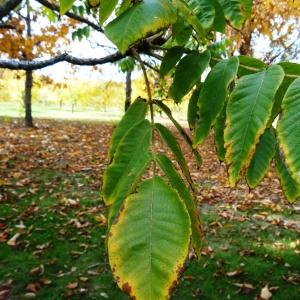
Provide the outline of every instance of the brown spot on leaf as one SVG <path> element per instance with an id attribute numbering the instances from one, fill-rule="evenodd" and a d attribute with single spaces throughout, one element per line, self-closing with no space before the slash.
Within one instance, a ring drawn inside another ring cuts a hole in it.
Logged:
<path id="1" fill-rule="evenodd" d="M 132 289 L 128 282 L 127 282 L 123 284 L 122 289 L 126 294 L 130 295 L 132 290 Z"/>
<path id="2" fill-rule="evenodd" d="M 171 296 L 171 295 L 173 291 L 176 287 L 178 285 L 178 281 L 176 280 L 174 280 L 171 285 L 168 291 L 169 296 Z"/>

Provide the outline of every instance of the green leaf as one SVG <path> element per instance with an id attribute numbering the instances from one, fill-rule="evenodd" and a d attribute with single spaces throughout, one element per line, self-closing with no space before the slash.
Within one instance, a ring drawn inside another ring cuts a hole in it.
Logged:
<path id="1" fill-rule="evenodd" d="M 198 20 L 198 16 L 194 13 L 192 8 L 188 6 L 188 3 L 184 0 L 173 0 L 172 2 L 175 7 L 176 7 L 178 11 L 188 23 L 192 26 L 199 38 L 204 39 L 205 39 L 205 32 L 199 19 Z"/>
<path id="2" fill-rule="evenodd" d="M 172 122 L 178 131 L 185 141 L 188 146 L 190 147 L 193 154 L 197 163 L 197 165 L 199 168 L 202 164 L 202 160 L 201 156 L 197 150 L 192 147 L 192 141 L 188 134 L 185 131 L 180 124 L 176 121 L 172 115 L 171 110 L 161 101 L 154 100 L 153 102 L 165 113 Z"/>
<path id="3" fill-rule="evenodd" d="M 245 13 L 246 18 L 250 19 L 251 18 L 252 8 L 252 1 L 254 0 L 243 0 L 243 5 Z"/>
<path id="4" fill-rule="evenodd" d="M 145 0 L 134 5 L 107 25 L 105 29 L 106 36 L 116 45 L 122 53 L 125 53 L 131 45 L 142 38 L 146 37 L 150 33 L 154 33 L 176 22 L 177 18 L 176 10 L 174 8 L 171 2 L 167 0 Z"/>
<path id="5" fill-rule="evenodd" d="M 226 152 L 224 145 L 224 132 L 226 121 L 226 116 L 227 102 L 225 102 L 224 105 L 222 112 L 219 115 L 216 120 L 214 128 L 214 138 L 217 156 L 220 161 L 224 161 Z"/>
<path id="6" fill-rule="evenodd" d="M 118 16 L 125 12 L 127 10 L 131 7 L 132 7 L 133 4 L 131 0 L 123 0 L 120 6 L 117 7 L 115 12 L 116 14 L 116 16 Z"/>
<path id="7" fill-rule="evenodd" d="M 278 64 L 283 68 L 283 69 L 286 75 L 284 79 L 275 96 L 274 102 L 272 110 L 272 115 L 270 119 L 270 124 L 271 124 L 280 112 L 281 110 L 282 101 L 287 90 L 293 81 L 298 77 L 300 77 L 300 65 L 295 63 L 283 62 Z"/>
<path id="8" fill-rule="evenodd" d="M 235 28 L 240 29 L 242 29 L 243 24 L 247 16 L 245 12 L 245 0 L 219 0 L 219 1 L 222 6 L 224 10 L 225 16 Z M 249 6 L 247 9 L 249 10 Z"/>
<path id="9" fill-rule="evenodd" d="M 197 120 L 199 116 L 198 100 L 199 98 L 200 91 L 200 87 L 197 87 L 194 91 L 189 101 L 188 107 L 187 118 L 189 126 L 189 127 L 191 130 L 195 128 L 198 121 Z"/>
<path id="10" fill-rule="evenodd" d="M 300 78 L 298 78 L 288 88 L 283 100 L 282 105 L 283 110 L 281 118 L 279 121 L 277 129 L 279 142 L 280 147 L 285 155 L 286 161 L 285 161 L 287 166 L 290 171 L 292 178 L 299 183 L 300 183 L 300 120 Z"/>
<path id="11" fill-rule="evenodd" d="M 178 19 L 176 23 L 172 26 L 172 36 L 175 41 L 177 45 L 184 46 L 189 40 L 192 34 L 193 29 L 192 28 L 189 24 L 188 25 L 182 17 L 178 17 Z"/>
<path id="12" fill-rule="evenodd" d="M 149 160 L 149 155 L 148 150 L 151 139 L 151 127 L 148 120 L 144 120 L 132 127 L 122 139 L 118 146 L 113 160 L 110 166 L 106 170 L 103 177 L 102 195 L 106 205 L 110 205 L 116 201 L 120 196 L 124 199 L 132 189 L 144 170 Z"/>
<path id="13" fill-rule="evenodd" d="M 201 75 L 208 65 L 210 60 L 210 51 L 206 51 L 202 53 L 194 52 L 183 57 L 178 64 L 176 68 L 173 84 L 171 86 L 169 92 L 170 97 L 174 99 L 176 102 L 180 102 L 183 97 L 187 94 L 200 79 Z"/>
<path id="14" fill-rule="evenodd" d="M 220 4 L 217 0 L 213 0 L 212 2 L 213 2 L 215 9 L 215 17 L 213 25 L 213 29 L 216 31 L 223 33 L 225 33 L 226 22 L 224 12 Z"/>
<path id="15" fill-rule="evenodd" d="M 137 98 L 132 104 L 127 111 L 119 123 L 112 136 L 111 142 L 108 154 L 109 154 L 109 160 L 112 161 L 114 155 L 119 144 L 121 140 L 131 128 L 144 119 L 147 111 L 147 106 L 146 102 L 142 99 L 141 98 Z"/>
<path id="16" fill-rule="evenodd" d="M 214 66 L 206 78 L 202 86 L 198 102 L 199 110 L 199 121 L 195 131 L 193 146 L 195 147 L 203 142 L 207 137 L 209 133 L 211 128 L 215 123 L 216 119 L 223 109 L 224 103 L 228 93 L 228 87 L 230 83 L 234 80 L 237 73 L 238 67 L 239 62 L 237 57 L 233 57 L 232 59 L 226 60 L 221 61 Z"/>
<path id="17" fill-rule="evenodd" d="M 279 178 L 280 179 L 282 188 L 285 195 L 287 199 L 290 203 L 294 203 L 300 199 L 300 185 L 291 177 L 290 173 L 285 164 L 279 149 L 279 147 L 276 147 L 276 153 L 275 157 L 276 165 L 276 171 Z"/>
<path id="18" fill-rule="evenodd" d="M 191 8 L 193 12 L 197 17 L 201 24 L 204 29 L 207 29 L 212 26 L 213 23 L 215 18 L 215 8 L 211 0 L 186 0 L 187 4 Z"/>
<path id="19" fill-rule="evenodd" d="M 163 77 L 167 75 L 176 65 L 184 53 L 184 48 L 179 46 L 175 46 L 175 47 L 170 48 L 166 53 L 162 61 L 160 69 L 160 76 Z"/>
<path id="20" fill-rule="evenodd" d="M 202 240 L 203 234 L 202 227 L 200 222 L 198 209 L 195 203 L 195 201 L 186 185 L 177 172 L 174 166 L 168 157 L 164 155 L 156 155 L 155 158 L 161 168 L 168 178 L 171 185 L 178 193 L 181 198 L 184 202 L 189 214 L 191 220 L 192 238 L 192 244 L 195 250 L 197 257 L 200 258 L 201 254 Z"/>
<path id="21" fill-rule="evenodd" d="M 257 59 L 252 57 L 242 55 L 238 57 L 239 61 L 239 63 L 238 76 L 240 77 L 258 72 L 263 70 L 266 69 L 266 64 L 260 60 Z"/>
<path id="22" fill-rule="evenodd" d="M 101 0 L 100 3 L 100 24 L 103 25 L 103 24 L 110 16 L 118 3 L 118 0 Z"/>
<path id="23" fill-rule="evenodd" d="M 60 0 L 60 15 L 62 15 L 66 13 L 69 9 L 71 9 L 72 6 L 75 1 L 76 0 Z"/>
<path id="24" fill-rule="evenodd" d="M 231 95 L 228 103 L 225 136 L 226 162 L 229 166 L 229 179 L 231 186 L 235 186 L 239 179 L 242 168 L 247 168 L 253 155 L 261 134 L 265 131 L 267 123 L 270 117 L 274 96 L 284 77 L 284 73 L 281 67 L 277 65 L 273 65 L 264 71 L 250 75 L 243 76 L 238 82 L 236 87 Z"/>
<path id="25" fill-rule="evenodd" d="M 178 195 L 178 193 L 171 188 L 159 177 L 155 177 L 142 183 L 137 193 L 130 196 L 126 199 L 123 209 L 116 223 L 112 225 L 109 235 L 108 242 L 108 251 L 110 264 L 118 285 L 121 289 L 129 294 L 132 299 L 153 300 L 161 300 L 169 298 L 171 290 L 178 282 L 178 277 L 188 254 L 190 234 L 190 219 L 188 213 L 184 204 Z"/>
<path id="26" fill-rule="evenodd" d="M 262 181 L 269 169 L 272 160 L 275 154 L 276 144 L 276 140 L 275 133 L 273 128 L 268 128 L 261 137 L 259 143 L 257 144 L 256 151 L 252 159 L 248 169 L 246 177 L 248 184 L 250 188 L 255 188 Z"/>
<path id="27" fill-rule="evenodd" d="M 161 137 L 167 145 L 174 155 L 184 175 L 190 184 L 193 189 L 193 181 L 190 174 L 189 169 L 181 149 L 180 146 L 170 130 L 161 124 L 157 123 L 156 122 L 155 126 Z"/>

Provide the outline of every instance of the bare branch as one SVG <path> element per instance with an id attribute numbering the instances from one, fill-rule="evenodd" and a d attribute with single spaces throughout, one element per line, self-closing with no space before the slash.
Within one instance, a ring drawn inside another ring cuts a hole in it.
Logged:
<path id="1" fill-rule="evenodd" d="M 69 17 L 82 23 L 84 23 L 88 25 L 97 31 L 103 33 L 104 31 L 100 26 L 94 23 L 89 20 L 71 12 L 68 12 L 64 14 Z M 60 10 L 59 6 L 56 5 L 51 3 L 46 0 L 36 0 L 37 2 L 46 7 L 54 11 L 55 11 L 59 12 Z"/>
<path id="2" fill-rule="evenodd" d="M 20 4 L 21 4 L 22 0 L 6 0 L 2 2 L 4 3 L 0 5 L 0 19 L 7 15 L 13 10 Z"/>
<path id="3" fill-rule="evenodd" d="M 87 66 L 92 66 L 115 62 L 127 56 L 128 54 L 123 55 L 119 52 L 100 58 L 80 58 L 72 56 L 66 53 L 54 57 L 47 60 L 37 61 L 29 61 L 7 60 L 0 60 L 0 68 L 4 68 L 14 70 L 36 70 L 51 66 L 61 62 L 67 62 L 74 65 Z"/>
<path id="4" fill-rule="evenodd" d="M 0 29 L 15 29 L 15 27 L 13 25 L 0 23 Z"/>

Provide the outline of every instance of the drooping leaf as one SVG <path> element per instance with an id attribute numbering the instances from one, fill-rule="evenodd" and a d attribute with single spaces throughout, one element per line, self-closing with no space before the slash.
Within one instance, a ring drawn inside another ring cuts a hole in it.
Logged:
<path id="1" fill-rule="evenodd" d="M 262 181 L 269 169 L 272 160 L 275 154 L 276 144 L 275 132 L 273 128 L 268 128 L 261 137 L 259 143 L 257 144 L 255 153 L 252 159 L 247 172 L 246 176 L 248 184 L 250 188 L 255 188 Z"/>
<path id="2" fill-rule="evenodd" d="M 145 166 L 149 160 L 149 155 L 148 150 L 151 138 L 151 127 L 148 120 L 143 120 L 131 128 L 121 140 L 118 146 L 113 160 L 110 166 L 106 169 L 103 178 L 102 194 L 106 205 L 110 205 L 115 202 L 118 197 L 122 194 L 123 200 L 132 189 L 134 185 L 141 175 L 145 168 Z"/>
<path id="3" fill-rule="evenodd" d="M 285 77 L 275 96 L 272 111 L 272 115 L 270 120 L 270 124 L 271 124 L 280 112 L 282 108 L 281 105 L 282 105 L 282 101 L 287 90 L 291 84 L 296 78 L 300 76 L 300 65 L 295 63 L 285 62 L 281 62 L 283 63 L 279 63 L 279 64 L 283 69 L 285 73 Z"/>
<path id="4" fill-rule="evenodd" d="M 300 184 L 300 78 L 298 78 L 290 85 L 284 97 L 282 102 L 282 106 L 283 110 L 281 118 L 279 121 L 277 129 L 280 148 L 281 148 L 284 154 L 286 164 L 289 170 L 293 179 Z"/>
<path id="5" fill-rule="evenodd" d="M 262 71 L 266 68 L 266 64 L 260 60 L 252 57 L 242 55 L 238 57 L 239 59 L 239 63 L 238 76 L 241 77 L 243 76 L 252 74 L 257 72 Z"/>
<path id="6" fill-rule="evenodd" d="M 192 152 L 194 156 L 198 167 L 200 167 L 202 164 L 202 159 L 200 154 L 199 154 L 198 150 L 193 148 L 192 145 L 192 141 L 190 137 L 182 127 L 174 118 L 170 109 L 161 101 L 154 100 L 153 102 L 165 113 L 172 122 L 178 131 L 181 136 L 182 136 L 186 143 L 191 149 Z"/>
<path id="7" fill-rule="evenodd" d="M 275 157 L 276 165 L 276 171 L 281 183 L 282 188 L 285 195 L 287 199 L 290 203 L 293 203 L 299 200 L 300 200 L 300 185 L 292 178 L 290 173 L 286 166 L 279 149 L 279 147 L 276 147 L 276 153 Z"/>
<path id="8" fill-rule="evenodd" d="M 200 91 L 200 87 L 197 87 L 194 91 L 189 101 L 188 107 L 187 118 L 189 126 L 190 129 L 194 129 L 198 121 L 199 113 L 198 102 Z"/>
<path id="9" fill-rule="evenodd" d="M 60 0 L 60 15 L 62 15 L 66 13 L 69 9 L 71 9 L 72 6 L 75 1 L 76 0 Z"/>
<path id="10" fill-rule="evenodd" d="M 195 147 L 203 142 L 208 135 L 212 126 L 215 124 L 216 119 L 221 112 L 223 108 L 225 100 L 227 96 L 228 91 L 227 90 L 229 85 L 234 79 L 237 73 L 238 67 L 239 62 L 237 57 L 233 57 L 233 58 L 226 60 L 221 61 L 214 66 L 206 78 L 201 89 L 198 102 L 199 112 L 199 121 L 195 131 L 193 146 Z"/>
<path id="11" fill-rule="evenodd" d="M 203 235 L 202 228 L 199 217 L 199 212 L 196 205 L 194 200 L 189 190 L 186 186 L 184 182 L 179 175 L 176 170 L 169 158 L 164 155 L 156 155 L 155 158 L 161 168 L 168 178 L 171 185 L 178 193 L 181 198 L 185 203 L 187 209 L 189 213 L 191 221 L 192 237 L 192 244 L 195 250 L 196 256 L 200 259 L 202 242 Z"/>
<path id="12" fill-rule="evenodd" d="M 173 84 L 171 86 L 169 92 L 170 97 L 174 99 L 176 102 L 180 102 L 183 97 L 188 93 L 199 80 L 201 75 L 208 65 L 210 58 L 210 51 L 206 51 L 202 53 L 194 52 L 189 54 L 183 57 L 178 64 L 176 68 Z"/>
<path id="13" fill-rule="evenodd" d="M 144 119 L 147 111 L 147 106 L 146 102 L 142 99 L 141 98 L 137 98 L 132 104 L 127 111 L 119 123 L 112 136 L 110 147 L 108 152 L 109 156 L 109 160 L 112 161 L 113 157 L 118 146 L 121 140 L 131 128 Z"/>
<path id="14" fill-rule="evenodd" d="M 130 196 L 125 200 L 124 206 L 115 224 L 112 225 L 108 240 L 108 251 L 110 264 L 114 275 L 120 288 L 124 291 L 129 294 L 132 299 L 143 300 L 161 300 L 169 298 L 170 291 L 177 283 L 179 273 L 188 254 L 190 234 L 190 219 L 186 207 L 178 195 L 178 193 L 170 187 L 159 177 L 155 177 L 142 183 L 137 193 Z"/>
<path id="15" fill-rule="evenodd" d="M 175 66 L 178 62 L 184 53 L 184 48 L 179 46 L 175 46 L 175 47 L 170 48 L 166 53 L 162 61 L 160 69 L 160 76 L 163 77 L 167 75 Z"/>
<path id="16" fill-rule="evenodd" d="M 250 75 L 243 76 L 238 82 L 236 87 L 231 95 L 228 103 L 225 136 L 226 162 L 229 166 L 229 179 L 231 186 L 235 186 L 239 179 L 242 168 L 247 168 L 254 153 L 256 145 L 261 135 L 265 130 L 266 126 L 271 114 L 272 105 L 274 96 L 284 77 L 284 73 L 281 67 L 277 65 L 273 65 L 264 71 Z"/>
<path id="17" fill-rule="evenodd" d="M 192 188 L 193 186 L 193 181 L 190 174 L 189 169 L 181 149 L 179 144 L 176 139 L 173 135 L 171 131 L 160 123 L 156 123 L 155 126 L 161 137 L 167 145 L 172 152 L 178 163 L 184 175 L 188 181 L 191 186 Z"/>
<path id="18" fill-rule="evenodd" d="M 224 161 L 226 152 L 224 145 L 224 133 L 226 121 L 226 116 L 227 102 L 225 102 L 224 105 L 222 112 L 219 115 L 216 120 L 214 128 L 214 138 L 216 150 L 216 153 L 220 161 Z"/>
<path id="19" fill-rule="evenodd" d="M 101 0 L 100 3 L 100 24 L 103 25 L 103 24 L 110 16 L 118 3 L 118 0 Z"/>
<path id="20" fill-rule="evenodd" d="M 166 0 L 143 0 L 145 1 L 139 2 L 119 16 L 107 25 L 105 29 L 106 36 L 116 45 L 122 53 L 125 53 L 127 49 L 137 41 L 145 37 L 150 33 L 154 33 L 176 22 L 177 16 L 176 11 L 170 1 Z"/>

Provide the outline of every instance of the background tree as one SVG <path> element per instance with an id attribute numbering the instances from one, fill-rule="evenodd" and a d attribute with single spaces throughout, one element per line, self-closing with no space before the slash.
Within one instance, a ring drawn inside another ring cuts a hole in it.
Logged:
<path id="1" fill-rule="evenodd" d="M 251 19 L 247 20 L 242 30 L 236 30 L 231 27 L 227 27 L 227 33 L 235 42 L 234 48 L 239 50 L 240 54 L 247 55 L 251 55 L 254 53 L 254 49 L 260 48 L 260 52 L 255 55 L 259 55 L 262 60 L 268 63 L 273 61 L 288 60 L 292 60 L 299 57 L 299 40 L 300 34 L 299 30 L 300 22 L 300 9 L 298 3 L 292 0 L 283 0 L 279 1 L 267 0 L 254 0 L 253 2 Z"/>
<path id="2" fill-rule="evenodd" d="M 5 57 L 12 59 L 17 59 L 27 61 L 31 61 L 42 56 L 47 55 L 52 56 L 60 52 L 60 48 L 69 43 L 68 35 L 69 30 L 76 24 L 68 22 L 61 22 L 56 25 L 52 24 L 42 15 L 46 11 L 42 11 L 41 7 L 33 7 L 30 1 L 26 0 L 16 11 L 11 11 L 9 15 L 5 17 L 5 23 L 12 27 L 1 29 L 0 44 L 0 53 Z M 33 127 L 31 107 L 32 94 L 33 78 L 32 70 L 27 70 L 26 73 L 24 97 L 25 117 L 25 127 Z M 44 28 L 40 28 L 36 25 L 40 22 L 45 22 L 46 24 Z M 53 15 L 53 22 L 57 16 Z"/>

